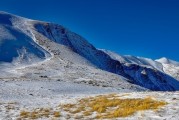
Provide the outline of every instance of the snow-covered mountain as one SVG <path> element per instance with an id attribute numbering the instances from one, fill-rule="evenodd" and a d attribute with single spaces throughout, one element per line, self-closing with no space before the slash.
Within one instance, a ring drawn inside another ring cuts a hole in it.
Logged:
<path id="1" fill-rule="evenodd" d="M 15 71 L 20 74 L 15 75 L 24 78 L 30 78 L 37 79 L 37 77 L 54 78 L 58 78 L 77 80 L 84 79 L 82 80 L 91 79 L 103 79 L 107 81 L 112 84 L 114 75 L 118 76 L 122 80 L 120 85 L 115 81 L 117 83 L 116 87 L 124 86 L 124 88 L 128 86 L 132 86 L 138 88 L 136 85 L 152 90 L 156 90 L 169 91 L 179 90 L 179 81 L 177 81 L 178 75 L 178 71 L 177 67 L 178 63 L 170 60 L 167 61 L 163 60 L 158 60 L 154 61 L 150 59 L 130 56 L 121 56 L 109 51 L 105 50 L 101 50 L 97 49 L 81 36 L 69 30 L 62 26 L 57 24 L 38 21 L 28 19 L 17 16 L 4 12 L 0 12 L 0 63 L 2 67 L 5 64 L 10 64 L 14 66 L 29 65 L 25 67 L 20 69 L 16 69 Z M 174 69 L 170 74 L 170 68 Z M 96 84 L 100 82 L 98 80 Z"/>
<path id="2" fill-rule="evenodd" d="M 175 79 L 179 80 L 179 62 L 174 61 L 166 58 L 164 57 L 160 59 L 154 60 L 147 58 L 133 56 L 127 55 L 121 55 L 117 54 L 114 52 L 107 50 L 101 50 L 103 51 L 109 55 L 114 59 L 120 61 L 121 63 L 130 64 L 134 64 L 146 67 L 153 69 L 156 69 L 175 78 Z"/>
<path id="3" fill-rule="evenodd" d="M 169 75 L 177 79 L 178 81 L 179 79 L 179 62 L 174 61 L 166 58 L 164 56 L 163 58 L 156 60 L 154 60 L 162 64 L 163 68 L 163 72 L 164 72 Z"/>

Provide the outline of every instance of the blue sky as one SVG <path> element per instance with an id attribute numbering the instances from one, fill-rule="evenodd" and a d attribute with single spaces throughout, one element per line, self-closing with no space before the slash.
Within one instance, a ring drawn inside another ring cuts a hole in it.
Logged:
<path id="1" fill-rule="evenodd" d="M 179 0 L 0 0 L 0 10 L 8 12 L 29 18 L 58 23 L 81 35 L 85 38 L 91 43 L 98 48 L 102 48 L 111 50 L 116 52 L 120 54 L 127 54 L 131 55 L 140 56 L 156 59 L 164 56 L 171 59 L 179 61 Z"/>

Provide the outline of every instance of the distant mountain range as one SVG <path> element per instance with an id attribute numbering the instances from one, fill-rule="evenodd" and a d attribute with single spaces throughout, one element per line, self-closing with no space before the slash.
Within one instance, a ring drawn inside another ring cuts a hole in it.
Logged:
<path id="1" fill-rule="evenodd" d="M 4 12 L 0 12 L 0 69 L 3 70 L 5 76 L 6 76 L 5 72 L 9 72 L 9 69 L 5 68 L 15 69 L 23 67 L 22 66 L 26 69 L 26 73 L 18 75 L 24 77 L 30 76 L 33 80 L 37 75 L 32 68 L 27 69 L 29 65 L 33 65 L 33 69 L 35 69 L 38 71 L 42 71 L 43 75 L 38 76 L 45 77 L 59 75 L 58 77 L 64 76 L 67 68 L 72 74 L 72 69 L 75 77 L 74 79 L 81 79 L 81 75 L 80 77 L 79 74 L 85 74 L 83 77 L 87 76 L 87 74 L 95 74 L 88 71 L 89 69 L 92 71 L 98 70 L 107 71 L 106 74 L 111 73 L 117 75 L 124 81 L 128 84 L 135 85 L 139 86 L 145 89 L 161 91 L 172 91 L 179 90 L 179 62 L 174 61 L 166 58 L 162 58 L 157 60 L 151 60 L 153 59 L 131 56 L 119 55 L 115 53 L 108 50 L 102 50 L 96 48 L 81 36 L 69 30 L 62 26 L 57 24 L 44 22 L 35 20 L 32 20 L 14 15 Z M 105 79 L 105 75 L 100 77 L 101 79 Z M 31 70 L 31 74 L 27 72 Z M 49 65 L 45 67 L 46 63 Z M 39 67 L 40 63 L 42 65 Z M 64 68 L 64 71 L 61 69 Z"/>

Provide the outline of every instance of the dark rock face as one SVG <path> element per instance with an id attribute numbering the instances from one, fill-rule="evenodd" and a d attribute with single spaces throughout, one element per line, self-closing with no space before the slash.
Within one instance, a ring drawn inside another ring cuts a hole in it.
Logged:
<path id="1" fill-rule="evenodd" d="M 134 83 L 149 89 L 151 90 L 162 91 L 174 91 L 178 89 L 177 87 L 174 87 L 175 85 L 171 83 L 174 82 L 177 84 L 178 84 L 178 81 L 159 71 L 154 69 L 144 67 L 136 65 L 130 65 L 128 66 L 124 66 L 124 70 L 126 74 L 127 74 L 132 78 L 133 78 Z M 145 74 L 143 74 L 143 71 L 145 71 Z"/>

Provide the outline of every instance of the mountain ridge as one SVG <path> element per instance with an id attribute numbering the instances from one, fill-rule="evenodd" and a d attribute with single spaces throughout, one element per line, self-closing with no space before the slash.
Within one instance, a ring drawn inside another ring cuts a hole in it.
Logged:
<path id="1" fill-rule="evenodd" d="M 95 47 L 82 37 L 60 25 L 56 24 L 27 19 L 23 18 L 7 13 L 0 13 L 1 18 L 4 18 L 0 22 L 1 26 L 7 27 L 8 32 L 12 27 L 23 35 L 18 37 L 16 33 L 16 38 L 22 39 L 22 46 L 20 43 L 19 47 L 16 44 L 20 42 L 16 40 L 12 47 L 16 48 L 14 51 L 17 54 L 10 57 L 14 60 L 14 57 L 21 58 L 22 62 L 23 60 L 27 61 L 26 56 L 27 58 L 31 55 L 28 54 L 33 54 L 34 56 L 29 58 L 30 60 L 27 64 L 37 63 L 35 62 L 43 61 L 46 59 L 51 57 L 55 59 L 61 59 L 62 62 L 64 58 L 61 57 L 61 54 L 65 53 L 65 51 L 70 51 L 71 54 L 74 54 L 72 58 L 69 58 L 70 54 L 66 55 L 66 61 L 70 61 L 70 66 L 82 63 L 77 61 L 82 61 L 86 67 L 90 66 L 119 75 L 127 79 L 133 84 L 139 85 L 145 88 L 152 90 L 172 91 L 179 90 L 179 82 L 171 76 L 162 71 L 158 69 L 154 69 L 154 65 L 149 67 L 144 65 L 144 63 L 138 64 L 131 63 L 132 59 L 129 63 L 129 57 L 124 59 L 128 59 L 128 63 L 122 62 L 118 59 L 112 59 L 114 58 L 102 50 L 95 49 Z M 4 45 L 6 48 L 9 44 L 7 45 L 1 44 L 5 41 L 13 41 L 13 37 L 8 39 L 6 35 L 4 39 L 1 35 L 0 40 L 0 51 L 3 53 L 10 53 L 11 49 L 2 49 Z M 23 56 L 18 51 L 18 47 L 21 51 L 25 48 L 26 52 L 23 51 Z M 1 56 L 0 62 L 6 62 L 7 58 L 2 59 L 3 57 Z M 11 18 L 7 17 L 3 17 L 4 14 L 11 17 Z M 12 19 L 15 16 L 16 20 L 15 23 Z M 150 61 L 155 62 L 146 58 L 145 57 L 146 61 Z M 36 61 L 35 58 L 41 59 Z M 64 48 L 60 52 L 60 48 Z M 78 55 L 78 60 L 75 60 Z M 9 21 L 7 23 L 3 21 Z M 18 63 L 21 65 L 21 61 Z M 2 55 L 5 56 L 10 56 L 8 55 Z M 134 59 L 139 59 L 138 57 Z M 12 62 L 11 60 L 7 62 Z M 12 30 L 10 33 L 12 34 Z M 57 46 L 57 48 L 54 47 Z M 25 44 L 24 42 L 25 39 Z"/>

